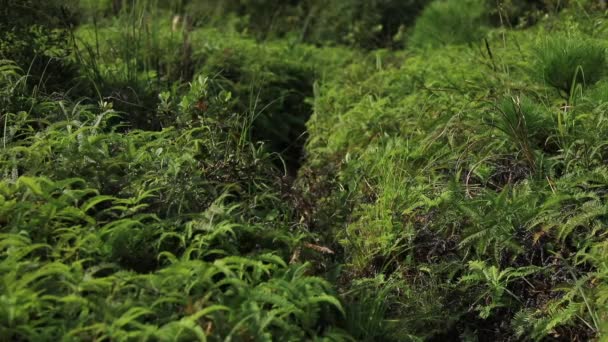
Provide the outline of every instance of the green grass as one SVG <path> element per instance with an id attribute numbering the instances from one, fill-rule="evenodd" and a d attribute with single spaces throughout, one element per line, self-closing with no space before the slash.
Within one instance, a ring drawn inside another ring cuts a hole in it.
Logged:
<path id="1" fill-rule="evenodd" d="M 548 3 L 527 14 L 520 7 L 498 8 L 491 2 L 434 1 L 413 21 L 397 21 L 381 9 L 401 7 L 390 1 L 372 2 L 367 17 L 357 1 L 326 4 L 314 2 L 275 3 L 209 2 L 214 13 L 174 30 L 171 23 L 175 11 L 196 10 L 196 4 L 183 1 L 164 3 L 143 0 L 124 5 L 116 14 L 111 3 L 80 2 L 81 21 L 68 28 L 39 18 L 39 35 L 60 38 L 37 41 L 41 56 L 64 50 L 61 62 L 71 66 L 69 74 L 41 74 L 26 48 L 0 61 L 0 334 L 2 340 L 199 341 L 314 341 L 537 340 L 602 340 L 608 334 L 606 247 L 608 128 L 604 46 L 596 37 L 608 30 L 604 13 L 579 1 L 559 8 Z M 301 15 L 352 4 L 353 26 L 343 30 L 344 23 L 311 17 L 307 31 L 323 21 L 324 39 L 302 36 Z M 30 18 L 25 16 L 21 26 L 1 42 L 29 41 Z M 496 27 L 496 13 L 523 13 Z M 538 20 L 535 26 L 509 27 L 532 16 Z M 256 18 L 251 15 L 270 8 L 277 18 Z M 367 27 L 379 22 L 392 25 L 386 28 Z M 417 8 L 422 2 L 413 1 L 400 4 Z M 400 51 L 399 38 L 409 43 Z"/>

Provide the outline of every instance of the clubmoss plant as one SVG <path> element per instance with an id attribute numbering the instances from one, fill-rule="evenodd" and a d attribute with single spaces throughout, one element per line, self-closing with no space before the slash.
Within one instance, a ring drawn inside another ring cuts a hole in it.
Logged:
<path id="1" fill-rule="evenodd" d="M 464 44 L 473 42 L 480 39 L 485 35 L 487 23 L 488 12 L 486 6 L 486 2 L 482 0 L 436 0 L 427 6 L 417 20 L 409 41 L 410 46 L 419 48 L 427 46 L 433 47 L 442 46 L 450 44 Z"/>
<path id="2" fill-rule="evenodd" d="M 606 71 L 606 49 L 598 42 L 580 35 L 572 35 L 558 34 L 546 38 L 539 44 L 535 50 L 536 59 L 535 70 L 537 77 L 548 85 L 555 88 L 568 98 L 574 91 L 576 85 L 580 85 L 584 87 L 590 86 L 600 80 L 604 75 Z"/>

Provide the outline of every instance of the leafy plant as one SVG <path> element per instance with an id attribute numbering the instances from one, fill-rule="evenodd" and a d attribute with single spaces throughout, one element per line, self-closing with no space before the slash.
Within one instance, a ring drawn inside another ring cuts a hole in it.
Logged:
<path id="1" fill-rule="evenodd" d="M 533 266 L 516 268 L 508 268 L 501 270 L 495 266 L 487 266 L 485 262 L 481 261 L 471 261 L 468 263 L 469 273 L 460 278 L 459 282 L 466 286 L 481 285 L 482 289 L 478 297 L 477 302 L 483 301 L 485 304 L 479 304 L 476 308 L 479 313 L 480 317 L 485 319 L 489 317 L 492 310 L 505 306 L 509 306 L 509 300 L 522 301 L 516 294 L 509 290 L 508 285 L 512 282 L 523 279 L 526 276 L 538 272 L 538 268 Z"/>

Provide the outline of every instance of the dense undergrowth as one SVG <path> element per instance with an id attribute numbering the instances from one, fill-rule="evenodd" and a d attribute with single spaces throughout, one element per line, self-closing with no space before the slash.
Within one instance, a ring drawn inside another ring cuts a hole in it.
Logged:
<path id="1" fill-rule="evenodd" d="M 0 157 L 0 337 L 4 340 L 190 341 L 195 340 L 260 341 L 280 340 L 437 341 L 602 340 L 608 332 L 607 201 L 608 82 L 605 35 L 608 30 L 604 2 L 582 1 L 459 1 L 314 1 L 63 1 L 0 0 L 0 110 L 2 126 Z"/>

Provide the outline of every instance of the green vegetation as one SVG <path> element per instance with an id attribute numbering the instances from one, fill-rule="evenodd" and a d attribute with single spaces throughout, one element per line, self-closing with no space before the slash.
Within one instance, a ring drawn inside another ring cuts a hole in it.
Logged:
<path id="1" fill-rule="evenodd" d="M 549 38 L 538 47 L 537 54 L 538 61 L 536 67 L 539 72 L 541 79 L 545 80 L 548 84 L 569 94 L 572 89 L 575 85 L 589 86 L 601 79 L 605 71 L 606 65 L 606 48 L 598 43 L 591 41 L 585 37 L 578 36 L 568 37 L 557 35 L 559 36 Z"/>
<path id="2" fill-rule="evenodd" d="M 487 24 L 488 11 L 484 0 L 447 0 L 433 2 L 426 7 L 416 22 L 413 32 L 410 39 L 410 44 L 416 47 L 471 43 L 482 38 L 484 34 L 484 28 Z"/>
<path id="3" fill-rule="evenodd" d="M 608 333 L 608 168 L 608 111 L 607 46 L 600 38 L 608 32 L 604 2 L 589 1 L 371 1 L 186 1 L 49 1 L 40 6 L 36 1 L 0 0 L 0 109 L 0 339 L 10 341 L 94 340 L 105 341 L 426 341 L 604 340 Z"/>

